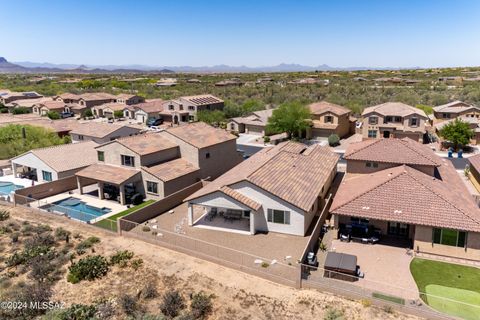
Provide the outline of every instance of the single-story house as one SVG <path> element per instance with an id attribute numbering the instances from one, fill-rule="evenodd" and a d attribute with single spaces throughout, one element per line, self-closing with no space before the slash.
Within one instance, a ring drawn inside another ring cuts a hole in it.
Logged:
<path id="1" fill-rule="evenodd" d="M 432 150 L 410 139 L 406 138 L 401 140 L 395 139 L 384 139 L 374 143 L 359 142 L 348 147 L 345 156 L 347 163 L 347 172 L 339 187 L 330 209 L 335 226 L 338 230 L 358 228 L 366 230 L 380 230 L 384 238 L 408 242 L 415 253 L 480 261 L 480 209 L 450 161 L 438 157 Z"/>
<path id="2" fill-rule="evenodd" d="M 80 123 L 74 128 L 70 131 L 70 135 L 73 143 L 85 141 L 93 141 L 99 144 L 105 143 L 118 138 L 138 134 L 141 130 L 140 128 L 124 125 L 111 124 L 95 122 L 91 121 L 92 122 Z"/>
<path id="3" fill-rule="evenodd" d="M 301 236 L 305 235 L 315 216 L 320 212 L 324 205 L 324 199 L 336 174 L 336 167 L 339 157 L 328 148 L 317 145 L 307 146 L 300 143 L 286 142 L 273 147 L 265 148 L 207 185 L 187 198 L 188 206 L 188 225 L 193 225 L 207 215 L 219 220 L 216 216 L 234 217 L 238 220 L 247 220 L 245 231 L 253 235 L 258 232 L 276 232 Z M 196 207 L 204 211 L 204 215 L 198 219 L 194 220 L 194 211 Z"/>
<path id="4" fill-rule="evenodd" d="M 147 120 L 152 118 L 157 120 L 160 116 L 160 112 L 164 110 L 165 101 L 161 99 L 152 99 L 142 103 L 137 104 L 132 106 L 133 110 L 133 114 L 128 115 L 127 112 L 131 112 L 131 110 L 124 111 L 126 117 L 134 119 L 139 123 L 146 123 Z"/>
<path id="5" fill-rule="evenodd" d="M 46 101 L 39 103 L 34 104 L 32 107 L 32 112 L 40 115 L 45 116 L 50 112 L 54 112 L 61 113 L 65 111 L 65 107 L 66 105 L 64 102 L 60 101 L 52 100 L 54 101 Z"/>
<path id="6" fill-rule="evenodd" d="M 97 154 L 95 148 L 97 145 L 94 141 L 84 142 L 85 143 L 59 145 L 45 148 L 35 149 L 18 156 L 11 159 L 11 164 L 13 173 L 16 177 L 21 176 L 27 177 L 35 181 L 44 182 L 52 181 L 74 175 L 78 171 L 96 162 L 97 158 Z"/>
<path id="7" fill-rule="evenodd" d="M 263 136 L 265 135 L 265 131 L 268 121 L 272 114 L 274 109 L 267 109 L 253 112 L 249 115 L 244 117 L 240 117 L 232 118 L 227 125 L 227 130 L 239 133 L 243 133 L 254 134 L 258 135 Z"/>
<path id="8" fill-rule="evenodd" d="M 128 105 L 133 105 L 145 102 L 145 98 L 144 97 L 133 94 L 122 94 L 124 93 L 117 95 L 116 103 L 122 103 Z"/>
<path id="9" fill-rule="evenodd" d="M 116 102 L 112 103 L 107 103 L 94 106 L 91 108 L 94 115 L 98 117 L 113 118 L 114 118 L 114 113 L 117 111 L 121 111 L 122 113 L 126 112 L 123 110 L 131 108 L 129 106 L 123 103 L 119 103 Z"/>

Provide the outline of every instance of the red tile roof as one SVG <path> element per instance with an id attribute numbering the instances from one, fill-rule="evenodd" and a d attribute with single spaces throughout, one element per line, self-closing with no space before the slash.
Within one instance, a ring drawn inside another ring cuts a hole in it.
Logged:
<path id="1" fill-rule="evenodd" d="M 338 190 L 330 210 L 333 214 L 366 218 L 387 221 L 391 221 L 442 228 L 446 228 L 469 231 L 480 232 L 480 211 L 450 163 L 445 162 L 441 168 L 442 179 L 435 178 L 410 167 L 404 165 L 365 175 L 347 175 Z"/>
<path id="2" fill-rule="evenodd" d="M 164 163 L 149 167 L 142 167 L 143 170 L 149 173 L 163 181 L 168 181 L 173 180 L 177 178 L 200 170 L 200 169 L 189 162 L 181 158 L 179 158 Z"/>
<path id="3" fill-rule="evenodd" d="M 345 152 L 344 157 L 347 160 L 356 160 L 398 164 L 433 166 L 438 166 L 442 163 L 440 160 L 430 148 L 408 138 L 400 139 L 384 139 L 366 140 L 359 142 L 350 144 Z"/>
<path id="4" fill-rule="evenodd" d="M 332 113 L 338 116 L 339 116 L 350 113 L 352 111 L 351 110 L 345 107 L 339 105 L 324 101 L 320 101 L 322 102 L 313 103 L 308 106 L 309 108 L 311 113 L 314 114 L 319 115 L 328 112 Z"/>
<path id="5" fill-rule="evenodd" d="M 165 132 L 174 136 L 198 148 L 202 148 L 214 145 L 228 141 L 237 139 L 237 137 L 227 132 L 226 130 L 215 128 L 202 122 L 196 122 L 189 124 L 171 128 L 166 130 Z"/>

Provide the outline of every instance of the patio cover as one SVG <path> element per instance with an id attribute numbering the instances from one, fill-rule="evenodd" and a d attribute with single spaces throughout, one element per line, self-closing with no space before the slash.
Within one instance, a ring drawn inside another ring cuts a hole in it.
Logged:
<path id="1" fill-rule="evenodd" d="M 89 166 L 77 172 L 76 176 L 84 178 L 88 178 L 96 181 L 100 181 L 116 185 L 120 185 L 126 182 L 135 176 L 140 174 L 140 170 L 132 168 L 128 168 L 97 163 Z"/>
<path id="2" fill-rule="evenodd" d="M 330 270 L 345 273 L 355 274 L 357 265 L 357 257 L 353 255 L 341 253 L 333 252 L 328 252 L 325 261 L 324 268 Z"/>

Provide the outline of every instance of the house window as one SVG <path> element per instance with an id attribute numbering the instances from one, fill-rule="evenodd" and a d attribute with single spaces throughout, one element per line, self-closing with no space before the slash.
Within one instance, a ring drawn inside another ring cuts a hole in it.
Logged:
<path id="1" fill-rule="evenodd" d="M 82 135 L 78 135 L 78 140 L 84 141 L 82 140 L 84 140 L 84 136 Z"/>
<path id="2" fill-rule="evenodd" d="M 368 130 L 368 138 L 376 138 L 377 136 L 377 131 L 375 130 Z"/>
<path id="3" fill-rule="evenodd" d="M 267 218 L 268 222 L 276 223 L 281 224 L 285 224 L 289 225 L 290 223 L 290 213 L 291 212 L 287 211 L 272 209 L 268 209 Z"/>
<path id="4" fill-rule="evenodd" d="M 102 161 L 103 163 L 104 159 L 104 152 L 102 151 L 97 151 L 97 155 L 98 161 Z"/>
<path id="5" fill-rule="evenodd" d="M 401 120 L 402 122 L 401 117 L 396 116 L 395 118 L 394 116 L 394 121 L 397 122 L 401 122 Z"/>
<path id="6" fill-rule="evenodd" d="M 210 154 L 208 151 L 205 155 L 205 156 L 207 159 L 210 158 Z"/>
<path id="7" fill-rule="evenodd" d="M 411 127 L 415 127 L 418 126 L 418 118 L 411 118 L 410 121 L 410 125 Z"/>
<path id="8" fill-rule="evenodd" d="M 128 166 L 133 167 L 134 165 L 134 158 L 133 156 L 121 155 L 121 164 L 125 166 Z"/>
<path id="9" fill-rule="evenodd" d="M 233 123 L 231 124 L 230 125 L 231 130 L 235 130 L 235 124 Z"/>
<path id="10" fill-rule="evenodd" d="M 158 194 L 158 183 L 149 181 L 147 181 L 147 192 L 150 193 L 154 194 Z"/>
<path id="11" fill-rule="evenodd" d="M 443 113 L 442 117 L 445 118 L 450 118 L 450 114 L 446 113 Z"/>
<path id="12" fill-rule="evenodd" d="M 392 116 L 387 116 L 385 119 L 385 123 L 392 122 L 393 118 Z"/>
<path id="13" fill-rule="evenodd" d="M 169 110 L 174 110 L 174 106 L 173 105 L 169 105 Z"/>
<path id="14" fill-rule="evenodd" d="M 42 177 L 44 181 L 52 181 L 52 173 L 47 171 L 43 171 L 42 169 Z"/>
<path id="15" fill-rule="evenodd" d="M 374 162 L 366 162 L 366 167 L 371 168 L 378 168 L 378 163 Z"/>
<path id="16" fill-rule="evenodd" d="M 195 110 L 195 107 L 194 106 L 190 106 L 189 105 L 188 110 L 193 111 Z"/>
<path id="17" fill-rule="evenodd" d="M 462 231 L 455 230 L 449 229 L 444 229 L 434 228 L 432 238 L 434 243 L 451 246 L 460 247 L 465 247 L 466 243 L 467 233 Z"/>
<path id="18" fill-rule="evenodd" d="M 369 117 L 369 123 L 370 125 L 374 125 L 378 124 L 378 117 L 374 116 L 370 116 L 372 117 Z"/>
<path id="19" fill-rule="evenodd" d="M 333 123 L 333 116 L 325 116 L 324 119 L 325 123 Z"/>

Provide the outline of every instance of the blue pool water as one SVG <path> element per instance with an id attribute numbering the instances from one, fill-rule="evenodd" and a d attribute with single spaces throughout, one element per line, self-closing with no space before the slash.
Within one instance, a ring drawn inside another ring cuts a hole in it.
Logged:
<path id="1" fill-rule="evenodd" d="M 15 183 L 10 182 L 0 181 L 0 194 L 7 195 L 8 195 L 18 189 L 24 188 L 22 187 L 24 186 L 13 184 Z"/>
<path id="2" fill-rule="evenodd" d="M 70 197 L 53 203 L 50 209 L 55 211 L 64 213 L 70 217 L 74 219 L 79 220 L 86 222 L 101 216 L 112 211 L 107 208 L 98 208 L 87 204 L 79 199 L 74 197 Z"/>

